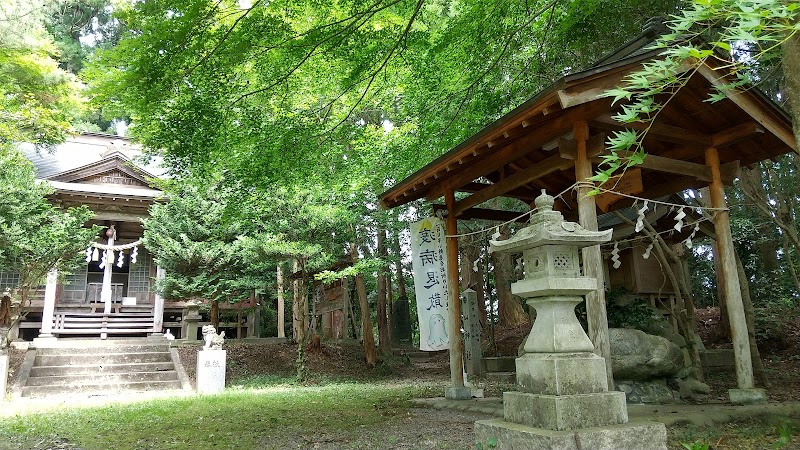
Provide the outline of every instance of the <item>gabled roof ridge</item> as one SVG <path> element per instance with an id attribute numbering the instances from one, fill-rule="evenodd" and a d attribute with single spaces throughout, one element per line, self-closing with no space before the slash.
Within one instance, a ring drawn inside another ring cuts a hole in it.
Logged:
<path id="1" fill-rule="evenodd" d="M 116 167 L 124 167 L 126 172 L 138 179 L 140 181 L 149 185 L 147 178 L 158 178 L 138 165 L 134 160 L 126 155 L 120 149 L 112 149 L 103 154 L 101 159 L 75 168 L 52 174 L 43 179 L 59 181 L 56 179 L 86 171 L 89 168 L 105 165 L 116 160 L 122 162 Z"/>

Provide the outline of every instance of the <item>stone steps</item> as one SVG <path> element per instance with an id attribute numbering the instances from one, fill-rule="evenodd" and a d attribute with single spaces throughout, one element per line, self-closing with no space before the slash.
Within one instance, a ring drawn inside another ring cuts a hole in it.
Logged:
<path id="1" fill-rule="evenodd" d="M 21 390 L 21 395 L 27 397 L 39 397 L 55 395 L 104 395 L 126 392 L 134 392 L 182 388 L 182 383 L 170 351 L 169 342 L 162 338 L 148 338 L 144 339 L 124 339 L 110 340 L 88 339 L 60 339 L 56 341 L 40 343 L 31 358 L 32 363 Z"/>
<path id="2" fill-rule="evenodd" d="M 516 372 L 486 372 L 485 377 L 490 380 L 512 384 L 516 384 Z"/>
<path id="3" fill-rule="evenodd" d="M 143 379 L 150 381 L 169 381 L 178 380 L 177 373 L 175 370 L 140 372 L 123 372 L 99 374 L 69 374 L 53 376 L 40 376 L 30 377 L 26 386 L 41 386 L 56 385 L 68 388 L 91 385 L 115 385 L 141 381 Z"/>
<path id="4" fill-rule="evenodd" d="M 132 371 L 139 372 L 156 372 L 169 371 L 174 369 L 174 365 L 172 361 L 169 362 L 113 364 L 95 365 L 90 364 L 86 365 L 50 366 L 40 366 L 32 368 L 30 377 L 48 377 L 66 375 L 78 375 L 103 373 L 101 374 L 124 373 Z"/>
<path id="5" fill-rule="evenodd" d="M 161 390 L 176 390 L 181 388 L 181 383 L 178 379 L 171 381 L 149 381 L 110 383 L 106 383 L 83 385 L 68 387 L 61 385 L 33 386 L 25 386 L 22 390 L 22 396 L 34 398 L 59 395 L 72 395 L 76 394 L 93 395 L 103 395 L 118 394 L 122 392 L 139 392 Z"/>
<path id="6" fill-rule="evenodd" d="M 495 372 L 516 372 L 516 357 L 503 356 L 501 357 L 484 357 L 481 361 L 484 372 L 488 373 Z"/>
<path id="7" fill-rule="evenodd" d="M 446 351 L 434 351 L 432 352 L 416 350 L 417 349 L 393 349 L 392 351 L 394 355 L 401 356 L 407 356 L 411 360 L 415 362 L 426 362 L 437 356 L 448 352 Z"/>
<path id="8" fill-rule="evenodd" d="M 134 353 L 114 353 L 80 354 L 37 355 L 34 367 L 39 366 L 54 366 L 87 365 L 94 364 L 98 365 L 113 364 L 119 364 L 168 362 L 171 361 L 170 354 L 165 352 L 138 352 Z"/>

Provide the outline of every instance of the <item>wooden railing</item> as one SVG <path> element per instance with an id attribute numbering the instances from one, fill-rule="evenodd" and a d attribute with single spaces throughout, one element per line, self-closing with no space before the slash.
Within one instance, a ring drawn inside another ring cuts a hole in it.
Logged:
<path id="1" fill-rule="evenodd" d="M 54 325 L 52 335 L 98 335 L 104 340 L 109 334 L 124 335 L 146 335 L 154 332 L 154 318 L 152 308 L 132 307 L 123 307 L 122 309 L 106 314 L 102 312 L 95 312 L 96 308 L 91 312 L 57 311 L 54 315 Z"/>

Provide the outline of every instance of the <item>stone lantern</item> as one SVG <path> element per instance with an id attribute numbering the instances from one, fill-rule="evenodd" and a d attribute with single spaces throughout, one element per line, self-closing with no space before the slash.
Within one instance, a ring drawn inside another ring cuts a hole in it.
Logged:
<path id="1" fill-rule="evenodd" d="M 600 232 L 586 230 L 576 223 L 564 221 L 562 214 L 553 210 L 554 199 L 543 191 L 535 201 L 537 212 L 532 215 L 529 225 L 507 240 L 489 242 L 495 252 L 522 253 L 524 264 L 524 278 L 511 285 L 512 293 L 526 299 L 528 304 L 536 309 L 536 319 L 524 346 L 524 354 L 515 360 L 518 392 L 504 392 L 504 420 L 478 421 L 474 429 L 479 443 L 495 440 L 498 448 L 525 449 L 529 448 L 638 449 L 666 449 L 666 431 L 663 424 L 652 422 L 629 423 L 624 393 L 608 390 L 605 360 L 594 353 L 594 347 L 578 321 L 574 309 L 585 295 L 597 289 L 597 279 L 581 276 L 579 253 L 581 248 L 607 242 L 611 239 L 612 230 Z"/>

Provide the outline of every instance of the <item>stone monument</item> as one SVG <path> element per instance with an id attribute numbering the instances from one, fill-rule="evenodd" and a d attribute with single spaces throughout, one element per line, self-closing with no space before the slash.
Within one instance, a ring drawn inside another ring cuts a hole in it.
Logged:
<path id="1" fill-rule="evenodd" d="M 197 392 L 203 394 L 211 394 L 223 391 L 225 386 L 226 362 L 226 351 L 221 348 L 224 342 L 224 332 L 218 335 L 215 328 L 211 325 L 205 325 L 202 329 L 205 345 L 198 353 L 197 362 Z"/>
<path id="2" fill-rule="evenodd" d="M 193 300 L 190 300 L 186 305 L 186 310 L 183 316 L 184 328 L 184 340 L 193 341 L 197 341 L 198 324 L 202 318 L 199 311 L 200 303 Z"/>
<path id="3" fill-rule="evenodd" d="M 407 297 L 403 296 L 394 301 L 392 306 L 391 325 L 392 344 L 397 347 L 413 347 L 409 302 Z"/>
<path id="4" fill-rule="evenodd" d="M 479 318 L 479 313 L 477 299 L 477 293 L 471 289 L 467 289 L 462 293 L 463 297 L 462 307 L 463 313 L 463 340 L 465 372 L 469 375 L 474 376 L 483 376 L 481 362 L 482 354 L 481 341 L 482 329 Z"/>
<path id="5" fill-rule="evenodd" d="M 8 375 L 10 358 L 8 353 L 4 350 L 0 349 L 0 403 L 4 402 L 7 387 Z"/>
<path id="6" fill-rule="evenodd" d="M 564 221 L 562 214 L 553 210 L 554 199 L 543 191 L 535 201 L 538 212 L 533 214 L 529 225 L 507 240 L 489 242 L 495 252 L 523 253 L 524 278 L 510 285 L 513 293 L 527 299 L 527 304 L 536 309 L 536 319 L 524 346 L 524 354 L 516 360 L 518 392 L 504 392 L 504 419 L 478 421 L 475 425 L 477 443 L 496 442 L 496 449 L 613 449 L 666 450 L 666 430 L 663 424 L 652 422 L 628 422 L 625 393 L 608 390 L 605 360 L 593 352 L 595 348 L 578 321 L 574 309 L 586 294 L 597 288 L 597 279 L 580 276 L 579 249 L 609 241 L 612 231 L 599 232 L 586 230 L 576 223 Z"/>

